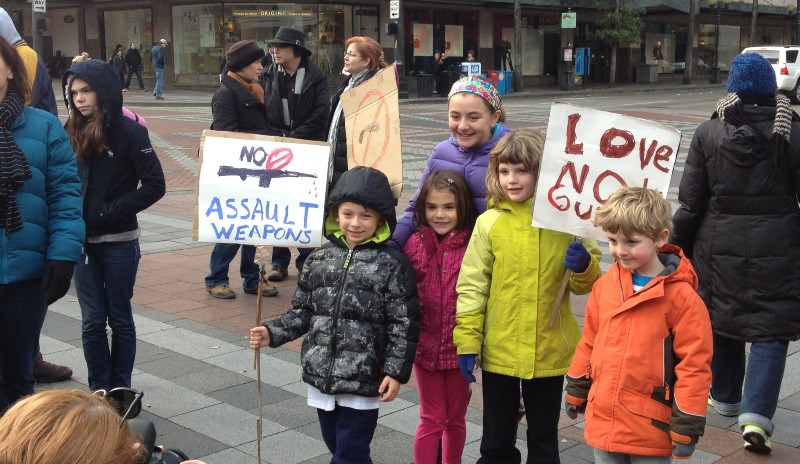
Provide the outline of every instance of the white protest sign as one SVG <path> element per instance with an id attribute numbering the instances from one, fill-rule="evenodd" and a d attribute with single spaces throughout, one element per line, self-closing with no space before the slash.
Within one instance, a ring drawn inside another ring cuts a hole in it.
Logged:
<path id="1" fill-rule="evenodd" d="M 261 136 L 252 134 L 204 130 L 201 140 L 201 163 L 199 176 L 194 239 L 203 242 L 262 245 L 314 247 L 320 246 L 323 233 L 324 209 L 328 179 L 329 144 L 296 139 Z"/>
<path id="2" fill-rule="evenodd" d="M 533 226 L 606 241 L 607 238 L 601 229 L 594 227 L 591 220 L 596 209 L 604 204 L 608 197 L 622 185 L 645 187 L 658 190 L 666 197 L 682 134 L 677 129 L 656 122 L 588 108 L 556 103 L 552 105 L 533 209 Z"/>

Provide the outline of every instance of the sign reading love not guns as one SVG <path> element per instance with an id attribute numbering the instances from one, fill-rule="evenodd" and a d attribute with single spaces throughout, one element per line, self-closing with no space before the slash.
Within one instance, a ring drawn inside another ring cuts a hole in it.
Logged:
<path id="1" fill-rule="evenodd" d="M 197 241 L 257 245 L 320 247 L 323 229 L 330 145 L 326 143 L 241 133 L 204 130 L 201 139 L 196 213 L 193 238 Z"/>
<path id="2" fill-rule="evenodd" d="M 342 94 L 341 99 L 345 120 L 347 147 L 348 169 L 358 166 L 366 166 L 382 171 L 388 177 L 394 198 L 399 199 L 403 185 L 402 154 L 400 132 L 400 121 L 396 70 L 394 66 L 389 66 L 376 73 L 373 77 Z"/>
<path id="3" fill-rule="evenodd" d="M 552 105 L 533 209 L 533 226 L 606 241 L 606 235 L 591 223 L 594 211 L 603 205 L 611 194 L 623 185 L 652 188 L 659 191 L 666 197 L 681 138 L 680 132 L 675 128 L 651 121 L 588 108 L 556 103 Z"/>

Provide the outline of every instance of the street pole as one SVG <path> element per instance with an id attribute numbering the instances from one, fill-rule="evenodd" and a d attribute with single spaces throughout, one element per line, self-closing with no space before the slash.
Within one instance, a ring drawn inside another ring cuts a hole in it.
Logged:
<path id="1" fill-rule="evenodd" d="M 721 12 L 722 0 L 716 0 L 716 9 L 715 40 L 715 48 L 714 65 L 711 71 L 710 84 L 720 84 L 721 82 L 719 63 L 719 50 L 720 32 Z"/>
<path id="2" fill-rule="evenodd" d="M 795 13 L 796 11 L 796 17 L 795 40 L 795 44 L 800 44 L 800 0 L 797 0 L 796 8 Z"/>
<path id="3" fill-rule="evenodd" d="M 398 0 L 399 6 L 399 16 L 397 19 L 397 36 L 395 36 L 396 44 L 396 49 L 395 60 L 398 76 L 398 99 L 407 99 L 409 96 L 408 83 L 405 77 L 404 62 L 404 56 L 405 40 L 403 24 L 403 0 Z"/>

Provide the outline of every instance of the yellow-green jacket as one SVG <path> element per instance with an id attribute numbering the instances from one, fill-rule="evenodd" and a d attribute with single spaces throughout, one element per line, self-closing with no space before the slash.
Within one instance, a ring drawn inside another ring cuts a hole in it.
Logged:
<path id="1" fill-rule="evenodd" d="M 458 295 L 456 324 L 454 338 L 458 354 L 481 354 L 481 368 L 489 372 L 526 379 L 556 376 L 566 373 L 581 335 L 579 326 L 571 310 L 570 299 L 566 295 L 560 306 L 560 313 L 553 328 L 548 327 L 550 316 L 566 269 L 563 262 L 567 248 L 574 236 L 564 233 L 532 227 L 531 200 L 522 203 L 502 202 L 485 212 L 478 218 L 464 258 L 456 288 Z M 585 272 L 570 275 L 568 289 L 575 294 L 589 294 L 594 282 L 599 278 L 601 253 L 596 241 L 584 238 L 582 242 L 590 254 L 590 262 Z"/>

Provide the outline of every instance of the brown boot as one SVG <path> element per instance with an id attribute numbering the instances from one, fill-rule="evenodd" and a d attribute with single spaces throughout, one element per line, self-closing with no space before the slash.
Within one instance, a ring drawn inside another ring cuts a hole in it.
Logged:
<path id="1" fill-rule="evenodd" d="M 69 367 L 57 365 L 43 360 L 41 352 L 39 351 L 36 356 L 33 372 L 36 383 L 54 383 L 69 380 L 72 376 L 73 372 Z"/>

